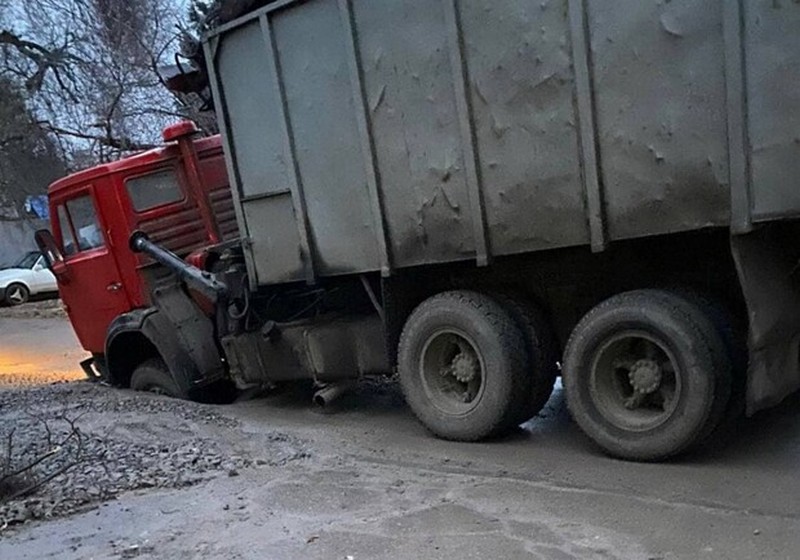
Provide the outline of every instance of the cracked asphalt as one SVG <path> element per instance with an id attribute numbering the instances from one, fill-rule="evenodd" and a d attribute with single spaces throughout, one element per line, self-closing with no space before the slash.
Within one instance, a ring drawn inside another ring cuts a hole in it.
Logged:
<path id="1" fill-rule="evenodd" d="M 224 473 L 181 489 L 144 489 L 123 493 L 80 514 L 24 524 L 0 535 L 0 558 L 21 559 L 151 558 L 354 559 L 470 558 L 549 559 L 797 558 L 800 545 L 800 486 L 796 479 L 800 456 L 800 398 L 792 397 L 780 407 L 741 424 L 729 443 L 670 464 L 630 464 L 602 456 L 580 433 L 568 417 L 561 393 L 556 393 L 542 415 L 502 441 L 478 444 L 443 442 L 430 437 L 406 409 L 394 383 L 364 383 L 328 410 L 314 410 L 307 387 L 213 410 L 230 419 L 202 436 L 216 438 L 250 465 L 229 476 Z M 170 416 L 159 407 L 158 431 L 109 407 L 106 417 L 101 406 L 90 420 L 95 428 L 105 423 L 135 439 L 138 433 L 170 439 Z M 275 448 L 267 436 L 278 431 L 303 448 L 304 457 L 285 463 L 269 462 Z M 108 390 L 110 398 L 119 398 L 119 391 Z M 195 429 L 184 421 L 182 431 Z"/>

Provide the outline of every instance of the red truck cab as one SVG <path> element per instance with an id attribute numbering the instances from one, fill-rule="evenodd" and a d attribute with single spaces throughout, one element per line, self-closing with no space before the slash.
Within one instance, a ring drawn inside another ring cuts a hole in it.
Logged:
<path id="1" fill-rule="evenodd" d="M 105 354 L 108 331 L 113 321 L 122 315 L 149 306 L 147 277 L 157 266 L 147 258 L 133 253 L 128 249 L 128 241 L 133 231 L 144 231 L 151 238 L 183 258 L 196 250 L 238 237 L 237 227 L 220 137 L 192 139 L 197 131 L 192 123 L 181 123 L 164 130 L 165 145 L 115 162 L 94 167 L 63 178 L 49 187 L 49 198 L 52 232 L 51 247 L 39 242 L 50 256 L 51 266 L 57 277 L 61 296 L 74 329 L 83 347 L 97 358 Z"/>

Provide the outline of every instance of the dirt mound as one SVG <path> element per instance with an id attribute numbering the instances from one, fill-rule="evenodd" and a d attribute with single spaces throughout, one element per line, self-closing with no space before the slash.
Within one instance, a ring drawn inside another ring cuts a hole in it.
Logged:
<path id="1" fill-rule="evenodd" d="M 112 499 L 121 493 L 137 489 L 186 487 L 215 476 L 237 476 L 240 470 L 259 464 L 282 465 L 309 456 L 302 441 L 282 433 L 272 432 L 258 439 L 259 450 L 268 452 L 269 462 L 253 461 L 245 443 L 250 436 L 241 433 L 240 422 L 222 412 L 221 408 L 113 389 L 85 382 L 0 392 L 0 441 L 5 449 L 0 454 L 0 529 L 37 519 L 43 519 L 75 513 Z"/>
<path id="2" fill-rule="evenodd" d="M 64 318 L 67 316 L 60 299 L 53 299 L 49 300 L 31 302 L 18 306 L 11 307 L 5 306 L 0 306 L 0 318 L 30 319 L 41 318 Z"/>
<path id="3" fill-rule="evenodd" d="M 85 374 L 81 371 L 66 371 L 41 372 L 10 372 L 0 371 L 0 390 L 13 388 L 17 388 L 44 385 L 82 380 L 86 378 Z"/>

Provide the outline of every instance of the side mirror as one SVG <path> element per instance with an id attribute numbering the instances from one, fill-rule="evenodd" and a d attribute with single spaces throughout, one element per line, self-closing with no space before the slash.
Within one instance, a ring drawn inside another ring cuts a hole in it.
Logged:
<path id="1" fill-rule="evenodd" d="M 67 266 L 63 255 L 57 243 L 52 234 L 49 230 L 43 229 L 35 232 L 35 241 L 45 260 L 51 271 L 64 282 L 68 282 Z"/>

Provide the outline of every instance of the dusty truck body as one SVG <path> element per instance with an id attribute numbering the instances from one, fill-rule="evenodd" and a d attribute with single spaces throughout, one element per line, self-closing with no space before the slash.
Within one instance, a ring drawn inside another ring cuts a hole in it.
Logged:
<path id="1" fill-rule="evenodd" d="M 206 249 L 210 259 L 188 266 L 143 235 L 133 236 L 132 250 L 145 252 L 176 274 L 181 290 L 154 288 L 153 306 L 174 319 L 183 333 L 190 300 L 214 326 L 190 344 L 216 348 L 227 374 L 241 387 L 309 377 L 333 395 L 343 382 L 365 374 L 397 371 L 409 406 L 432 433 L 449 439 L 474 440 L 494 436 L 535 415 L 549 396 L 560 368 L 571 412 L 582 429 L 608 453 L 632 459 L 657 460 L 704 444 L 746 405 L 750 413 L 776 403 L 799 386 L 800 299 L 794 285 L 800 193 L 795 181 L 800 169 L 800 6 L 789 1 L 511 0 L 281 0 L 220 26 L 204 39 L 204 54 L 222 135 L 241 244 Z"/>

